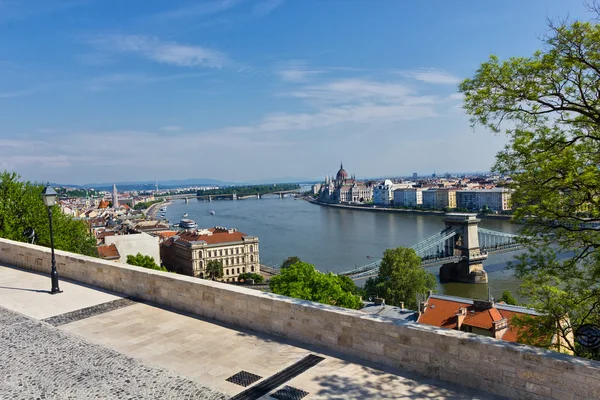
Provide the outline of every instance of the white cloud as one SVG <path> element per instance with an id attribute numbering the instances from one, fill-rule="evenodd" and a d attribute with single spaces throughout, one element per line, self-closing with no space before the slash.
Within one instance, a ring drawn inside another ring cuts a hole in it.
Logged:
<path id="1" fill-rule="evenodd" d="M 455 76 L 445 71 L 437 69 L 421 69 L 413 71 L 396 71 L 396 73 L 406 77 L 427 83 L 434 84 L 446 84 L 453 85 L 458 84 L 461 80 L 461 78 Z"/>
<path id="2" fill-rule="evenodd" d="M 100 76 L 90 79 L 87 83 L 90 90 L 97 91 L 105 90 L 112 86 L 133 85 L 139 85 L 184 79 L 206 76 L 206 74 L 204 73 L 172 74 L 173 75 L 151 75 L 143 73 L 114 73 Z"/>
<path id="3" fill-rule="evenodd" d="M 324 73 L 326 71 L 317 69 L 313 69 L 308 66 L 307 62 L 303 61 L 290 61 L 275 67 L 275 72 L 283 81 L 290 82 L 305 82 L 312 76 Z"/>
<path id="4" fill-rule="evenodd" d="M 244 0 L 219 0 L 217 1 L 207 1 L 201 2 L 192 6 L 184 7 L 165 12 L 154 16 L 155 19 L 168 20 L 193 17 L 206 16 L 226 11 L 234 7 Z"/>
<path id="5" fill-rule="evenodd" d="M 89 40 L 90 43 L 108 51 L 136 54 L 156 62 L 172 65 L 187 67 L 201 67 L 220 68 L 224 66 L 228 63 L 228 58 L 220 52 L 209 48 L 164 41 L 152 36 L 134 35 L 124 35 L 114 34 L 97 36 Z"/>
<path id="6" fill-rule="evenodd" d="M 160 129 L 167 132 L 177 132 L 182 130 L 183 129 L 181 126 L 171 125 L 169 126 L 165 126 Z"/>
<path id="7" fill-rule="evenodd" d="M 28 95 L 32 93 L 32 90 L 21 90 L 21 91 L 1 92 L 0 93 L 0 99 L 7 98 L 11 98 L 24 96 Z"/>
<path id="8" fill-rule="evenodd" d="M 252 12 L 256 15 L 261 17 L 269 14 L 281 5 L 283 4 L 283 0 L 264 0 L 254 5 Z"/>

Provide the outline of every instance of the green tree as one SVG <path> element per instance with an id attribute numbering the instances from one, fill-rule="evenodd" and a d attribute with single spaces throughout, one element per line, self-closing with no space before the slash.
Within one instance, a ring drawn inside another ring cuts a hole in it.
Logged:
<path id="1" fill-rule="evenodd" d="M 216 260 L 211 260 L 207 262 L 207 263 L 206 269 L 207 277 L 213 279 L 213 280 L 217 278 L 222 278 L 224 274 L 223 271 L 223 265 L 222 261 Z"/>
<path id="2" fill-rule="evenodd" d="M 513 264 L 517 277 L 523 279 L 522 291 L 531 301 L 531 305 L 545 315 L 528 324 L 533 341 L 552 348 L 548 341 L 543 340 L 550 332 L 540 332 L 540 326 L 558 333 L 576 355 L 589 356 L 588 352 L 572 342 L 571 335 L 577 326 L 588 323 L 600 324 L 600 230 L 594 225 L 600 223 L 600 29 L 596 22 L 572 21 L 550 23 L 548 35 L 543 39 L 544 47 L 529 57 L 514 57 L 502 62 L 494 55 L 480 66 L 474 77 L 461 82 L 460 90 L 464 95 L 464 106 L 473 123 L 507 135 L 510 141 L 498 155 L 494 170 L 512 176 L 514 219 L 523 223 L 522 240 L 528 251 Z M 598 3 L 594 3 L 595 17 L 599 18 Z"/>
<path id="3" fill-rule="evenodd" d="M 359 297 L 342 288 L 342 282 L 337 275 L 330 273 L 325 274 L 317 271 L 313 265 L 303 262 L 297 262 L 281 270 L 281 274 L 273 277 L 269 283 L 270 289 L 274 293 L 296 298 L 342 307 L 357 309 L 361 308 L 362 302 Z"/>
<path id="4" fill-rule="evenodd" d="M 17 241 L 29 241 L 23 235 L 23 231 L 27 228 L 33 228 L 36 234 L 36 244 L 49 247 L 50 239 L 48 211 L 40 196 L 44 186 L 21 180 L 18 174 L 6 171 L 0 174 L 0 237 Z M 84 221 L 78 220 L 62 213 L 59 206 L 55 204 L 52 208 L 55 249 L 67 251 L 92 256 L 97 256 L 95 237 L 91 234 L 88 226 Z"/>
<path id="5" fill-rule="evenodd" d="M 290 256 L 292 257 L 288 257 L 285 261 L 284 259 L 283 263 L 282 263 L 280 268 L 283 269 L 288 267 L 296 263 L 297 263 L 302 261 L 296 256 Z"/>
<path id="6" fill-rule="evenodd" d="M 242 280 L 247 281 L 245 280 L 251 279 L 256 283 L 262 283 L 264 280 L 263 276 L 259 274 L 255 273 L 243 273 L 238 276 L 238 280 Z"/>
<path id="7" fill-rule="evenodd" d="M 518 303 L 516 299 L 513 295 L 509 290 L 504 290 L 501 297 L 500 297 L 499 301 L 503 301 L 505 303 L 509 305 L 518 305 Z"/>
<path id="8" fill-rule="evenodd" d="M 416 310 L 417 306 L 416 295 L 425 293 L 436 288 L 437 281 L 434 275 L 423 268 L 421 264 L 421 258 L 416 254 L 414 250 L 409 248 L 400 247 L 395 249 L 389 249 L 385 251 L 381 263 L 377 277 L 368 279 L 365 285 L 364 290 L 367 296 L 371 296 L 384 298 L 386 303 L 392 305 L 398 305 L 403 301 L 406 308 Z"/>
<path id="9" fill-rule="evenodd" d="M 138 252 L 135 256 L 133 255 L 127 255 L 127 262 L 128 264 L 142 267 L 155 270 L 163 271 L 167 272 L 167 268 L 157 265 L 153 257 L 146 255 L 144 255 Z"/>

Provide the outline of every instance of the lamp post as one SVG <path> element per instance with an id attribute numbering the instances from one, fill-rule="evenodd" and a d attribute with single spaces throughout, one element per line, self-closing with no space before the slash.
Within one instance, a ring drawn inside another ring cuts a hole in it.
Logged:
<path id="1" fill-rule="evenodd" d="M 50 293 L 54 294 L 63 292 L 59 289 L 58 274 L 56 267 L 56 264 L 54 248 L 53 227 L 52 220 L 52 208 L 56 203 L 57 194 L 53 188 L 48 184 L 43 190 L 41 194 L 42 199 L 44 203 L 47 207 L 49 219 L 50 232 L 51 250 L 51 289 Z"/>

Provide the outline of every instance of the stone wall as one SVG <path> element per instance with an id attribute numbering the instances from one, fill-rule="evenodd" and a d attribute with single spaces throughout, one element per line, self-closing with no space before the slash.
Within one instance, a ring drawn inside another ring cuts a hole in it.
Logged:
<path id="1" fill-rule="evenodd" d="M 59 251 L 56 256 L 59 274 L 63 277 L 194 314 L 262 332 L 285 337 L 404 370 L 412 371 L 431 377 L 517 399 L 581 399 L 600 398 L 600 363 L 467 333 L 372 316 L 355 311 L 303 301 L 226 284 L 135 267 Z M 50 272 L 50 252 L 47 248 L 0 239 L 0 263 L 43 272 Z"/>

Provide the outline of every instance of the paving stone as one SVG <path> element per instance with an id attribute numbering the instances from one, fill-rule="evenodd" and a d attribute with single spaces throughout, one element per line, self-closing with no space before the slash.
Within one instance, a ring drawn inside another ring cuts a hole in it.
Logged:
<path id="1" fill-rule="evenodd" d="M 136 302 L 127 298 L 123 298 L 81 309 L 58 315 L 44 319 L 43 321 L 54 326 L 59 326 L 104 313 L 135 304 Z"/>
<path id="2" fill-rule="evenodd" d="M 5 309 L 0 306 L 0 377 L 0 399 L 71 399 L 94 398 L 127 399 L 226 399 L 225 395 L 191 380 L 176 375 L 168 370 L 144 364 L 134 359 L 101 346 L 87 342 L 81 338 L 58 329 L 48 324 Z"/>

